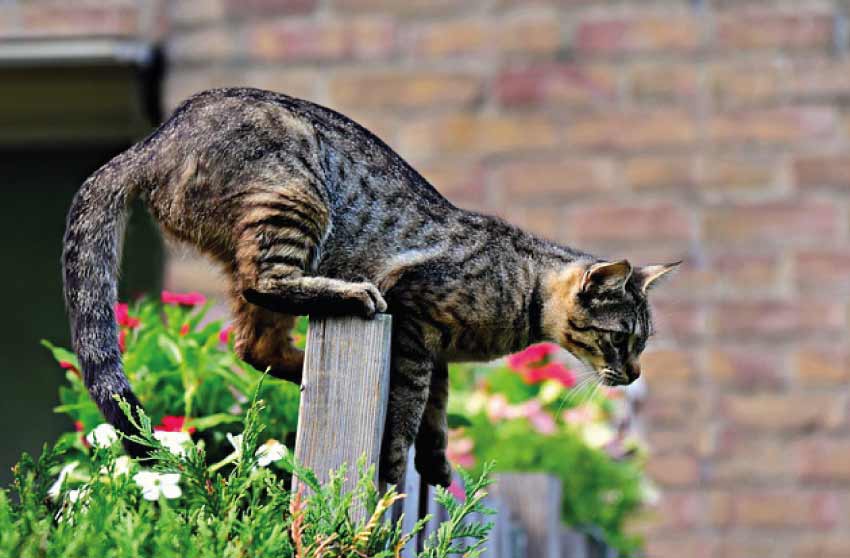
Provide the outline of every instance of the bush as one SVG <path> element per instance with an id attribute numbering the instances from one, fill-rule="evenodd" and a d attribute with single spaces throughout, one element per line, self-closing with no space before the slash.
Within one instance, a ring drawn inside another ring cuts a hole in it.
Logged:
<path id="1" fill-rule="evenodd" d="M 506 364 L 485 366 L 456 365 L 451 371 L 452 393 L 450 400 L 451 422 L 456 428 L 450 432 L 449 458 L 456 463 L 481 472 L 484 463 L 494 460 L 496 470 L 545 472 L 559 477 L 563 485 L 562 518 L 565 523 L 603 539 L 625 555 L 639 554 L 643 543 L 625 532 L 626 522 L 638 513 L 654 491 L 642 473 L 644 453 L 637 439 L 611 425 L 623 414 L 621 392 L 603 388 L 588 378 L 583 385 L 576 385 L 576 375 L 556 359 L 557 346 L 546 344 L 534 346 L 507 359 Z"/>
<path id="2" fill-rule="evenodd" d="M 293 494 L 269 468 L 269 445 L 258 443 L 266 418 L 262 401 L 255 401 L 246 411 L 243 433 L 236 440 L 226 467 L 208 468 L 203 443 L 188 442 L 177 451 L 157 438 L 146 415 L 138 424 L 141 434 L 133 439 L 154 449 L 150 462 L 136 462 L 121 456 L 117 435 L 102 427 L 94 437 L 89 470 L 81 473 L 69 458 L 68 440 L 46 449 L 36 463 L 26 454 L 14 470 L 15 480 L 11 491 L 0 490 L 0 556 L 23 558 L 48 557 L 74 558 L 111 556 L 168 558 L 265 556 L 286 557 L 399 556 L 400 549 L 424 526 L 420 521 L 411 532 L 402 533 L 401 520 L 393 522 L 386 518 L 393 503 L 403 497 L 391 489 L 381 496 L 373 484 L 374 469 L 360 468 L 359 482 L 353 493 L 342 490 L 345 469 L 336 472 L 323 487 L 311 472 L 299 466 L 285 449 L 271 457 L 309 489 Z M 465 520 L 472 513 L 488 512 L 480 503 L 489 481 L 483 476 L 467 480 L 466 500 L 460 503 L 444 490 L 437 490 L 437 500 L 448 509 L 449 520 L 425 541 L 421 558 L 439 558 L 453 555 L 478 556 L 490 526 Z M 365 520 L 352 519 L 352 509 L 365 508 Z"/>

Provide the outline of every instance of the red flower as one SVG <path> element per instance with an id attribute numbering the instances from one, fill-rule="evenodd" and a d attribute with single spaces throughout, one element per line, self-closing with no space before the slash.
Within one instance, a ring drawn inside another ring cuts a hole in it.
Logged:
<path id="1" fill-rule="evenodd" d="M 540 367 L 527 369 L 521 373 L 526 383 L 533 384 L 552 379 L 560 382 L 564 387 L 569 388 L 575 386 L 576 382 L 575 375 L 560 362 L 550 362 Z"/>
<path id="2" fill-rule="evenodd" d="M 228 344 L 230 339 L 230 335 L 233 329 L 233 325 L 228 325 L 220 331 L 219 336 L 219 341 L 223 344 Z"/>
<path id="3" fill-rule="evenodd" d="M 116 303 L 115 308 L 116 321 L 119 325 L 133 329 L 137 328 L 141 323 L 139 319 L 129 315 L 129 308 L 127 304 L 123 303 Z"/>
<path id="4" fill-rule="evenodd" d="M 90 444 L 86 438 L 84 431 L 84 425 L 82 421 L 78 420 L 74 422 L 75 430 L 81 433 L 80 437 L 82 444 L 83 442 L 84 447 L 89 448 Z"/>
<path id="5" fill-rule="evenodd" d="M 197 292 L 185 293 L 176 293 L 168 291 L 162 291 L 161 296 L 161 301 L 166 304 L 174 304 L 188 307 L 192 307 L 204 304 L 206 300 L 205 296 Z"/>
<path id="6" fill-rule="evenodd" d="M 191 426 L 185 429 L 185 424 L 186 420 L 184 416 L 169 416 L 167 415 L 162 418 L 160 425 L 154 427 L 154 431 L 171 432 L 180 432 L 185 431 L 191 434 L 195 432 L 196 428 Z"/>
<path id="7" fill-rule="evenodd" d="M 118 342 L 120 351 L 123 353 L 126 352 L 126 343 L 127 329 L 120 329 L 119 334 Z"/>
<path id="8" fill-rule="evenodd" d="M 73 363 L 66 361 L 59 361 L 60 368 L 71 371 L 77 375 L 77 377 L 81 375 L 79 370 Z"/>
<path id="9" fill-rule="evenodd" d="M 555 353 L 558 349 L 558 346 L 550 343 L 544 343 L 533 345 L 518 353 L 508 356 L 508 365 L 516 371 L 522 371 L 533 365 L 539 364 L 543 364 L 544 359 Z"/>
<path id="10" fill-rule="evenodd" d="M 190 331 L 190 327 L 188 323 L 182 325 L 180 330 L 179 333 L 181 336 L 186 336 Z"/>

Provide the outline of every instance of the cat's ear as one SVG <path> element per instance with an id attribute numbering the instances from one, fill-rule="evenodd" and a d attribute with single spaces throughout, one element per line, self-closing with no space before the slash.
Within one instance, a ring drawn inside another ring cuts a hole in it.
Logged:
<path id="1" fill-rule="evenodd" d="M 601 262 L 592 264 L 586 269 L 581 282 L 581 291 L 586 292 L 594 290 L 598 291 L 623 289 L 626 283 L 632 275 L 632 265 L 626 260 L 622 260 L 615 262 Z"/>
<path id="2" fill-rule="evenodd" d="M 642 267 L 635 271 L 635 276 L 639 283 L 642 292 L 647 293 L 650 288 L 660 279 L 679 267 L 682 262 L 674 262 L 674 263 L 658 265 L 651 265 Z"/>

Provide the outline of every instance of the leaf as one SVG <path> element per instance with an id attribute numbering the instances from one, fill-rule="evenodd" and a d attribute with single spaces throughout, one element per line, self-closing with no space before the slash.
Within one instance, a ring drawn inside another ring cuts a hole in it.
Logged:
<path id="1" fill-rule="evenodd" d="M 183 356 L 179 347 L 173 340 L 162 334 L 157 336 L 157 346 L 161 349 L 172 365 L 180 365 L 183 361 Z"/>
<path id="2" fill-rule="evenodd" d="M 472 426 L 472 422 L 469 418 L 464 415 L 456 413 L 447 413 L 448 428 L 452 429 Z"/>

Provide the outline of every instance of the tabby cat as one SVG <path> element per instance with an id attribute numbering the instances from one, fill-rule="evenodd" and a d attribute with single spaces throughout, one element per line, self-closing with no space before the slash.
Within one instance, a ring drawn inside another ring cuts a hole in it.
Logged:
<path id="1" fill-rule="evenodd" d="M 134 430 L 117 406 L 115 394 L 138 406 L 122 369 L 114 312 L 121 239 L 129 202 L 140 197 L 168 235 L 196 247 L 223 266 L 230 283 L 236 351 L 248 364 L 298 383 L 304 354 L 290 345 L 289 333 L 296 315 L 358 315 L 368 319 L 383 311 L 393 315 L 391 392 L 380 469 L 383 479 L 398 483 L 404 472 L 408 448 L 416 441 L 416 467 L 428 484 L 448 485 L 451 471 L 446 456 L 447 362 L 492 359 L 543 340 L 555 341 L 594 369 L 606 385 L 628 384 L 640 376 L 638 358 L 652 332 L 647 289 L 677 264 L 633 268 L 627 261 L 610 262 L 535 237 L 497 219 L 456 208 L 381 140 L 345 116 L 315 104 L 276 93 L 248 88 L 207 90 L 185 101 L 159 129 L 103 166 L 85 181 L 71 204 L 64 241 L 63 275 L 74 346 L 90 393 L 107 420 L 126 434 Z M 137 455 L 144 450 L 128 442 L 128 451 Z"/>

